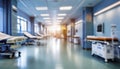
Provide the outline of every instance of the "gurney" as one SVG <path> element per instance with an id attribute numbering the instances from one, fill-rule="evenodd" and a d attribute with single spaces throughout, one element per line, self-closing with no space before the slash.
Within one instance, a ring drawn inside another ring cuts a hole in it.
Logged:
<path id="1" fill-rule="evenodd" d="M 21 52 L 18 51 L 13 48 L 10 47 L 15 44 L 17 44 L 17 45 L 22 43 L 20 42 L 22 42 L 27 38 L 23 36 L 11 36 L 0 32 L 0 55 L 5 55 L 11 57 L 9 58 L 13 58 L 17 52 L 19 57 L 21 53 Z"/>
<path id="2" fill-rule="evenodd" d="M 36 33 L 38 37 L 39 36 L 45 38 L 49 37 L 47 36 L 49 35 L 39 34 L 41 33 Z"/>
<path id="3" fill-rule="evenodd" d="M 25 36 L 29 39 L 26 41 L 30 42 L 28 41 L 33 42 L 34 42 L 38 44 L 40 44 L 40 40 L 44 38 L 41 36 L 34 36 L 27 32 L 23 32 L 24 36 Z"/>

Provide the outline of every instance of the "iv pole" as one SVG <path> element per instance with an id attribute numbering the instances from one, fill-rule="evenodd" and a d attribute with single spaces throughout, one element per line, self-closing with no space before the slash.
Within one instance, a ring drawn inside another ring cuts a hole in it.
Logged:
<path id="1" fill-rule="evenodd" d="M 116 24 L 112 24 L 111 27 L 111 32 L 112 42 L 113 54 L 113 58 L 114 56 L 114 40 L 116 28 Z M 115 58 L 111 59 L 114 60 L 114 59 Z"/>

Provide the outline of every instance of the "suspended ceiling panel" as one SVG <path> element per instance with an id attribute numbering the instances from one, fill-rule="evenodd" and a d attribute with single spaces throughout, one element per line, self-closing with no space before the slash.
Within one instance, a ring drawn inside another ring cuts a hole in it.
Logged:
<path id="1" fill-rule="evenodd" d="M 40 22 L 44 23 L 42 24 L 46 24 L 61 23 L 66 23 L 68 22 L 70 18 L 77 18 L 81 15 L 81 11 L 82 7 L 91 6 L 93 6 L 97 4 L 103 0 L 18 0 L 18 8 L 22 11 L 29 15 L 30 16 L 35 16 L 37 21 Z M 63 6 L 72 6 L 72 9 L 70 10 L 60 10 L 59 8 Z M 62 21 L 60 22 L 54 22 L 59 20 L 56 18 L 61 17 L 57 15 L 59 14 L 63 14 L 64 13 L 67 15 L 65 16 L 61 16 L 65 18 L 58 21 Z M 47 10 L 38 10 L 40 11 L 36 10 L 35 6 L 36 7 L 46 7 L 49 9 Z M 48 14 L 50 15 L 46 17 L 40 16 L 42 14 Z M 47 20 L 46 20 L 43 18 L 51 18 Z M 47 22 L 48 21 L 50 22 Z"/>

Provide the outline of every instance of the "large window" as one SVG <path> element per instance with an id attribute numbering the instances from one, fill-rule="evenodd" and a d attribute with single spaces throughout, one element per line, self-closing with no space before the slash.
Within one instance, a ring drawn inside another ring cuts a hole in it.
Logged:
<path id="1" fill-rule="evenodd" d="M 34 24 L 34 28 L 36 34 L 37 33 L 39 32 L 39 28 L 38 24 Z"/>
<path id="2" fill-rule="evenodd" d="M 21 32 L 27 31 L 27 22 L 28 22 L 25 18 L 18 16 L 17 17 L 17 29 L 18 33 L 23 33 Z"/>

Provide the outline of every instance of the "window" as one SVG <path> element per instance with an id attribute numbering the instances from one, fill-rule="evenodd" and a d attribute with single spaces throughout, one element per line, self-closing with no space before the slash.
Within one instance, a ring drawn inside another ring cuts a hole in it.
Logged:
<path id="1" fill-rule="evenodd" d="M 39 28 L 38 24 L 34 24 L 34 25 L 35 30 L 34 28 L 36 34 L 37 33 L 39 32 Z"/>
<path id="2" fill-rule="evenodd" d="M 25 18 L 18 16 L 17 17 L 17 29 L 18 33 L 23 33 L 21 32 L 27 31 L 27 22 L 28 22 Z"/>

